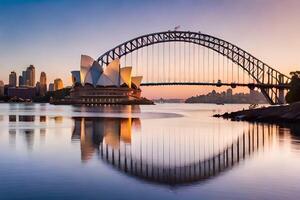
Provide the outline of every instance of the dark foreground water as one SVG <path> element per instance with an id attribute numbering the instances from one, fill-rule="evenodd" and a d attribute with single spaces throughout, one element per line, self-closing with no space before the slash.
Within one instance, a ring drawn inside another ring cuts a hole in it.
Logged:
<path id="1" fill-rule="evenodd" d="M 300 199 L 300 130 L 297 126 L 289 127 L 280 127 L 275 125 L 253 124 L 245 122 L 234 122 L 210 117 L 215 113 L 235 110 L 248 106 L 242 105 L 227 105 L 223 106 L 204 104 L 191 105 L 179 104 L 164 104 L 152 106 L 121 106 L 89 107 L 53 106 L 45 104 L 0 104 L 0 199 L 73 199 L 205 199 Z"/>

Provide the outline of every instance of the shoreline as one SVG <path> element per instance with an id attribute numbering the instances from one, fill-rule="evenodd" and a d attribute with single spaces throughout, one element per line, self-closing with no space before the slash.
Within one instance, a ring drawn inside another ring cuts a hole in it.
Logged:
<path id="1" fill-rule="evenodd" d="M 230 119 L 234 121 L 246 121 L 255 122 L 276 123 L 299 123 L 300 121 L 300 102 L 299 102 L 287 105 L 273 106 L 259 108 L 253 109 L 242 110 L 228 113 L 229 112 L 227 112 L 223 114 L 216 114 L 212 116 L 214 117 L 226 119 Z"/>
<path id="2" fill-rule="evenodd" d="M 53 105 L 109 105 L 107 104 L 114 105 L 154 105 L 154 102 L 143 97 L 142 98 L 129 100 L 116 102 L 98 102 L 94 101 L 88 102 L 78 102 L 68 98 L 60 99 L 51 99 L 49 103 Z"/>
<path id="3" fill-rule="evenodd" d="M 0 105 L 2 103 L 12 104 L 16 104 L 21 103 L 19 104 L 26 103 L 48 103 L 52 105 L 109 105 L 107 104 L 114 105 L 155 105 L 155 103 L 153 101 L 143 97 L 139 99 L 136 99 L 119 102 L 87 102 L 79 103 L 75 101 L 73 101 L 67 98 L 57 99 L 52 99 L 45 101 L 41 101 L 27 100 L 19 99 L 12 101 L 0 101 Z"/>

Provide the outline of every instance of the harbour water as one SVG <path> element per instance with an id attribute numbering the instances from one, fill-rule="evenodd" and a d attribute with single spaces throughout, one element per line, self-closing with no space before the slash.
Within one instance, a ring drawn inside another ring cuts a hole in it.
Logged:
<path id="1" fill-rule="evenodd" d="M 212 118 L 213 114 L 237 110 L 248 107 L 248 105 L 181 104 L 165 104 L 138 106 L 109 106 L 87 107 L 55 106 L 47 104 L 0 104 L 0 199 L 145 199 L 273 199 L 300 199 L 300 129 L 296 126 L 283 126 L 232 121 Z"/>

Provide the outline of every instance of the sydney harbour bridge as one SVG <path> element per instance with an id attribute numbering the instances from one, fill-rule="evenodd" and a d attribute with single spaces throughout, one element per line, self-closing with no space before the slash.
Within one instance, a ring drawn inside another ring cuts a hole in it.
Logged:
<path id="1" fill-rule="evenodd" d="M 115 59 L 120 59 L 122 65 L 126 66 L 129 65 L 133 67 L 133 73 L 136 75 L 142 75 L 143 79 L 142 86 L 184 85 L 204 85 L 221 87 L 222 86 L 228 86 L 233 88 L 240 87 L 247 87 L 251 89 L 259 89 L 263 94 L 270 104 L 283 104 L 285 93 L 289 88 L 289 84 L 290 78 L 246 51 L 231 43 L 219 38 L 199 32 L 181 31 L 165 31 L 143 35 L 127 41 L 113 48 L 100 56 L 97 60 L 102 67 L 106 66 Z"/>

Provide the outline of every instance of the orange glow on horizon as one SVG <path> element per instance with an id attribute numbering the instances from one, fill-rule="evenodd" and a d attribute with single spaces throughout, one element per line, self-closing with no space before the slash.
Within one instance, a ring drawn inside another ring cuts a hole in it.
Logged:
<path id="1" fill-rule="evenodd" d="M 157 86 L 145 87 L 145 86 L 141 88 L 142 90 L 142 96 L 152 99 L 164 98 L 185 99 L 190 97 L 193 96 L 199 95 L 206 94 L 214 90 L 218 92 L 226 91 L 226 90 L 231 87 L 227 87 L 201 86 Z M 241 92 L 245 93 L 249 93 L 249 89 L 247 88 L 238 87 L 234 89 L 233 88 L 233 93 L 237 93 Z"/>

